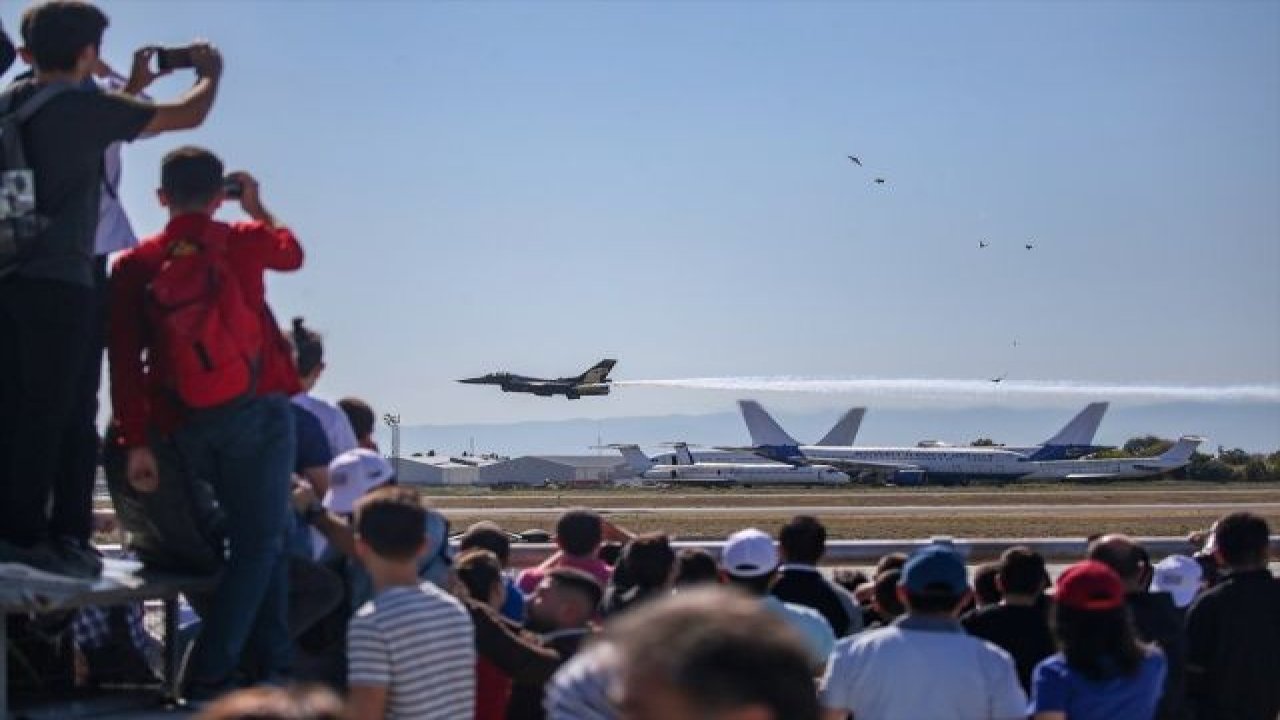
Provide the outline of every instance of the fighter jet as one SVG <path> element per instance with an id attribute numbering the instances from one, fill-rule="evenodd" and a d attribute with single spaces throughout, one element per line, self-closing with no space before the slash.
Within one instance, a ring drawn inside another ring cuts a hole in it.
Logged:
<path id="1" fill-rule="evenodd" d="M 1034 244 L 1030 243 L 1026 243 L 1025 245 L 1025 249 L 1027 250 L 1031 250 L 1034 248 Z"/>
<path id="2" fill-rule="evenodd" d="M 860 167 L 862 166 L 862 163 L 858 157 L 849 154 L 848 158 L 852 163 Z"/>
<path id="3" fill-rule="evenodd" d="M 878 177 L 872 181 L 876 184 L 882 185 L 885 184 L 886 180 L 884 178 Z"/>
<path id="4" fill-rule="evenodd" d="M 988 247 L 989 244 L 987 242 L 979 240 L 979 248 L 982 249 Z"/>
<path id="5" fill-rule="evenodd" d="M 583 396 L 609 395 L 612 381 L 607 377 L 616 363 L 614 359 L 605 359 L 578 376 L 564 378 L 548 379 L 529 377 L 506 372 L 498 372 L 474 378 L 457 380 L 461 383 L 499 385 L 504 392 L 522 392 L 544 397 L 563 395 L 570 400 L 576 400 Z"/>
<path id="6" fill-rule="evenodd" d="M 1004 373 L 994 378 L 990 378 L 990 382 L 996 384 L 1000 383 L 1004 381 L 1008 374 L 1007 372 Z"/>

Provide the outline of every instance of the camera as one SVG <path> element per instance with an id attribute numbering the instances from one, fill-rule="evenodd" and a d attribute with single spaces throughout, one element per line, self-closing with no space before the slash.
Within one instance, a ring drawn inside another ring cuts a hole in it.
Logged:
<path id="1" fill-rule="evenodd" d="M 156 61 L 158 70 L 163 71 L 194 67 L 194 63 L 191 48 L 187 47 L 181 48 L 161 48 L 156 54 Z"/>
<path id="2" fill-rule="evenodd" d="M 243 193 L 243 185 L 241 181 L 234 177 L 229 176 L 223 179 L 223 191 L 225 199 L 239 200 Z"/>

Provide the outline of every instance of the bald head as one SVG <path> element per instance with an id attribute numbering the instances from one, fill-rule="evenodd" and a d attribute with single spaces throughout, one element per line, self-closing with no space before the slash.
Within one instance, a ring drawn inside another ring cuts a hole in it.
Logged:
<path id="1" fill-rule="evenodd" d="M 1122 534 L 1109 534 L 1097 538 L 1090 543 L 1087 559 L 1098 561 L 1112 568 L 1121 578 L 1130 592 L 1145 591 L 1150 583 L 1152 571 L 1149 555 L 1145 549 L 1130 537 Z"/>

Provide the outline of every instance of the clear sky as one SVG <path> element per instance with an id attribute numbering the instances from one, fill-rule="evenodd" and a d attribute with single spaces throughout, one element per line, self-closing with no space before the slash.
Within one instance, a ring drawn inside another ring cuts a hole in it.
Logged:
<path id="1" fill-rule="evenodd" d="M 138 143 L 126 153 L 124 198 L 140 230 L 153 231 L 164 222 L 152 196 L 160 155 L 180 143 L 201 143 L 261 177 L 268 205 L 295 227 L 310 253 L 304 271 L 272 281 L 270 298 L 282 319 L 300 313 L 327 336 L 330 368 L 319 395 L 361 395 L 412 424 L 731 410 L 725 393 L 635 387 L 576 403 L 509 395 L 451 380 L 499 369 L 550 375 L 577 373 L 601 357 L 618 357 L 618 379 L 753 375 L 985 378 L 1008 370 L 1011 378 L 1186 384 L 1275 383 L 1280 379 L 1280 2 L 901 3 L 699 3 L 153 2 L 118 0 L 102 3 L 112 20 L 103 54 L 124 71 L 133 46 L 208 37 L 223 49 L 227 70 L 215 112 L 200 131 Z M 155 96 L 172 96 L 190 80 L 182 76 L 156 84 Z M 14 28 L 20 3 L 5 3 L 4 24 Z"/>

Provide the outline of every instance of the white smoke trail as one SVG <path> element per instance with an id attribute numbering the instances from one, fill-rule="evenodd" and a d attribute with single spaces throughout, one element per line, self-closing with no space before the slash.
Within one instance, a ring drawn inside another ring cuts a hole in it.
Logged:
<path id="1" fill-rule="evenodd" d="M 1259 384 L 1210 386 L 1107 383 L 1067 380 L 1011 380 L 995 383 L 987 380 L 932 378 L 853 378 L 839 379 L 786 376 L 744 376 L 615 381 L 615 385 L 643 386 L 713 390 L 847 394 L 939 399 L 964 397 L 979 398 L 1003 397 L 1090 398 L 1168 401 L 1236 402 L 1280 402 L 1280 385 Z"/>

